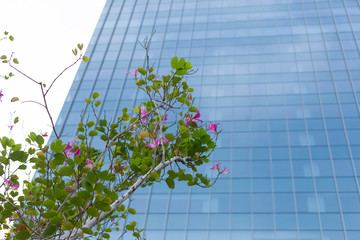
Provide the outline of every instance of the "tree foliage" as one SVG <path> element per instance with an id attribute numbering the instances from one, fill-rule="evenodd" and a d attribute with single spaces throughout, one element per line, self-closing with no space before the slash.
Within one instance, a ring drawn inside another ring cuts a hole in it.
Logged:
<path id="1" fill-rule="evenodd" d="M 9 229 L 5 239 L 109 239 L 111 230 L 131 232 L 136 239 L 140 239 L 143 229 L 139 229 L 135 221 L 129 221 L 123 230 L 119 225 L 120 219 L 125 219 L 130 215 L 136 214 L 136 210 L 128 206 L 132 195 L 138 188 L 145 188 L 159 182 L 165 182 L 170 189 L 174 189 L 177 181 L 184 181 L 190 186 L 210 187 L 221 173 L 229 173 L 226 169 L 221 170 L 218 163 L 212 169 L 218 173 L 214 181 L 198 171 L 199 166 L 209 162 L 209 158 L 215 148 L 218 135 L 217 124 L 203 123 L 200 112 L 192 96 L 193 90 L 184 78 L 194 73 L 191 63 L 182 58 L 172 57 L 169 73 L 157 77 L 154 67 L 150 67 L 148 52 L 150 40 L 145 40 L 142 44 L 146 52 L 147 60 L 146 65 L 129 72 L 138 88 L 147 95 L 148 99 L 131 109 L 123 108 L 121 115 L 108 119 L 97 114 L 101 103 L 99 93 L 95 92 L 85 100 L 93 114 L 78 124 L 77 133 L 72 142 L 64 142 L 58 134 L 49 111 L 46 96 L 63 72 L 81 60 L 86 62 L 90 59 L 82 54 L 83 45 L 79 44 L 72 51 L 77 59 L 53 80 L 49 86 L 30 77 L 13 65 L 20 63 L 13 55 L 2 57 L 4 63 L 8 64 L 17 73 L 40 87 L 44 102 L 37 102 L 48 112 L 53 128 L 55 140 L 45 144 L 47 135 L 29 133 L 25 140 L 31 147 L 26 149 L 9 137 L 1 137 L 0 176 L 4 179 L 0 196 L 0 224 L 3 229 Z M 36 177 L 31 181 L 20 181 L 18 175 L 27 170 L 29 162 L 37 172 Z M 96 138 L 103 142 L 102 147 L 90 145 Z M 18 191 L 21 184 L 23 191 Z"/>

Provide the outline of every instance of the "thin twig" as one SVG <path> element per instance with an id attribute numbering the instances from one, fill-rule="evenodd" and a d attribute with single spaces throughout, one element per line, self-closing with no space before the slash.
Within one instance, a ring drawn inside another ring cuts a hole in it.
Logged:
<path id="1" fill-rule="evenodd" d="M 57 79 L 66 71 L 73 66 L 80 60 L 82 59 L 82 54 L 80 54 L 79 58 L 73 63 L 67 67 L 54 79 L 49 87 L 45 93 L 45 97 L 47 94 L 50 90 Z"/>

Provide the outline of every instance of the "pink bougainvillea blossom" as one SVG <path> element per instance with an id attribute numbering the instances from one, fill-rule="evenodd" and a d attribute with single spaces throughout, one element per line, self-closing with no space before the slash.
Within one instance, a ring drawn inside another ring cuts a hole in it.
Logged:
<path id="1" fill-rule="evenodd" d="M 190 92 L 189 95 L 187 97 L 188 100 L 192 100 L 192 94 Z"/>
<path id="2" fill-rule="evenodd" d="M 4 95 L 2 92 L 2 88 L 0 91 L 0 102 L 2 102 L 2 98 Z"/>
<path id="3" fill-rule="evenodd" d="M 80 148 L 79 148 L 75 151 L 74 156 L 76 156 L 80 155 Z"/>
<path id="4" fill-rule="evenodd" d="M 143 147 L 149 147 L 154 149 L 158 147 L 158 146 L 161 142 L 161 139 L 165 145 L 166 144 L 170 142 L 171 141 L 163 137 L 160 138 L 151 143 L 149 143 Z"/>
<path id="5" fill-rule="evenodd" d="M 14 185 L 14 183 L 12 181 L 5 178 L 4 177 L 5 189 L 7 190 L 11 190 L 9 189 L 16 190 L 19 188 L 19 185 Z"/>
<path id="6" fill-rule="evenodd" d="M 140 114 L 142 123 L 145 124 L 145 121 L 143 121 L 148 119 L 148 116 L 145 115 L 147 114 L 146 107 L 145 106 L 141 106 L 141 110 Z"/>
<path id="7" fill-rule="evenodd" d="M 229 174 L 231 172 L 227 170 L 225 166 L 224 169 L 220 172 L 224 174 Z"/>
<path id="8" fill-rule="evenodd" d="M 8 127 L 11 131 L 13 129 L 14 125 L 8 125 Z"/>
<path id="9" fill-rule="evenodd" d="M 196 122 L 199 121 L 202 123 L 204 122 L 198 118 L 202 117 L 201 116 L 199 110 L 197 110 L 197 112 L 195 116 L 191 115 L 185 119 L 186 123 L 185 126 L 187 126 L 191 123 L 190 122 L 198 123 Z"/>
<path id="10" fill-rule="evenodd" d="M 64 151 L 67 157 L 69 157 L 73 154 L 73 150 L 72 152 L 71 150 L 73 146 L 72 145 L 76 142 L 77 136 L 75 136 L 71 142 L 68 142 L 66 147 Z M 79 149 L 75 151 L 75 156 L 80 154 L 80 149 Z M 66 164 L 66 161 L 65 162 Z"/>
<path id="11" fill-rule="evenodd" d="M 210 120 L 210 124 L 208 124 L 207 129 L 208 130 L 212 131 L 214 134 L 217 134 L 217 126 L 221 123 L 212 124 Z"/>
<path id="12" fill-rule="evenodd" d="M 211 168 L 209 169 L 214 170 L 219 170 L 219 168 L 220 170 L 219 165 L 222 163 L 220 162 L 218 163 Z"/>
<path id="13" fill-rule="evenodd" d="M 133 75 L 136 79 L 138 71 L 137 69 L 133 70 L 135 71 L 127 72 L 127 74 L 130 74 Z"/>
<path id="14" fill-rule="evenodd" d="M 42 137 L 48 137 L 47 131 L 46 133 L 42 134 Z"/>
<path id="15" fill-rule="evenodd" d="M 88 158 L 87 157 L 86 162 L 85 168 L 94 169 L 92 168 L 96 165 L 92 162 L 94 161 L 92 161 Z"/>
<path id="16" fill-rule="evenodd" d="M 70 144 L 71 143 L 68 143 L 64 151 L 67 157 L 70 157 L 72 154 L 72 152 L 70 151 L 72 147 Z"/>
<path id="17" fill-rule="evenodd" d="M 224 169 L 220 171 L 220 166 L 221 162 L 220 162 L 218 163 L 211 168 L 209 169 L 213 170 L 217 170 L 219 173 L 226 174 L 230 173 L 231 172 L 227 170 L 225 166 Z"/>

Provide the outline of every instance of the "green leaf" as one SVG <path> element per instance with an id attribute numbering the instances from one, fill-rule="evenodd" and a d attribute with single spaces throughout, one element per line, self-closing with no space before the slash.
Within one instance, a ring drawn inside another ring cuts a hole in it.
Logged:
<path id="1" fill-rule="evenodd" d="M 92 95 L 93 99 L 95 99 L 99 97 L 99 93 L 98 92 L 94 92 Z"/>
<path id="2" fill-rule="evenodd" d="M 106 202 L 102 201 L 95 201 L 94 204 L 95 207 L 100 210 L 105 212 L 109 212 L 111 209 L 110 204 Z"/>
<path id="3" fill-rule="evenodd" d="M 73 172 L 73 169 L 69 166 L 64 166 L 58 170 L 59 175 L 62 176 L 71 176 Z"/>
<path id="4" fill-rule="evenodd" d="M 84 62 L 88 62 L 89 60 L 90 59 L 86 56 L 82 56 L 84 57 L 82 58 Z"/>
<path id="5" fill-rule="evenodd" d="M 27 159 L 28 155 L 26 152 L 22 151 L 16 151 L 18 152 L 14 152 L 10 154 L 10 158 L 15 161 L 19 161 L 25 163 Z"/>
<path id="6" fill-rule="evenodd" d="M 95 130 L 93 130 L 89 132 L 89 136 L 94 136 L 98 135 L 98 132 Z"/>
<path id="7" fill-rule="evenodd" d="M 43 204 L 45 207 L 49 208 L 49 209 L 54 207 L 55 206 L 55 202 L 52 200 L 49 199 L 45 200 Z"/>
<path id="8" fill-rule="evenodd" d="M 80 190 L 77 194 L 78 196 L 84 200 L 86 200 L 90 198 L 91 196 L 90 192 L 83 190 L 81 192 Z"/>
<path id="9" fill-rule="evenodd" d="M 176 68 L 179 69 L 184 67 L 185 63 L 185 59 L 183 58 L 181 58 L 178 63 Z"/>
<path id="10" fill-rule="evenodd" d="M 94 105 L 96 106 L 94 107 L 98 107 L 101 103 L 101 101 L 96 101 Z"/>
<path id="11" fill-rule="evenodd" d="M 57 140 L 52 143 L 51 144 L 51 150 L 57 153 L 59 153 L 63 151 L 65 149 L 66 145 L 64 144 L 63 146 L 62 141 L 62 140 L 59 139 Z"/>
<path id="12" fill-rule="evenodd" d="M 30 235 L 27 231 L 20 231 L 16 233 L 15 238 L 16 239 L 22 240 L 23 239 L 27 239 L 31 236 Z"/>
<path id="13" fill-rule="evenodd" d="M 15 117 L 14 121 L 14 125 L 15 124 L 19 122 L 19 117 Z"/>
<path id="14" fill-rule="evenodd" d="M 44 215 L 41 215 L 45 218 L 49 218 L 48 219 L 53 217 L 57 215 L 56 211 L 52 210 L 50 210 L 48 211 L 42 214 Z"/>
<path id="15" fill-rule="evenodd" d="M 168 186 L 170 189 L 174 189 L 175 187 L 175 183 L 173 179 L 168 177 L 166 180 L 166 182 Z"/>
<path id="16" fill-rule="evenodd" d="M 192 69 L 192 65 L 191 62 L 186 62 L 185 65 L 185 69 L 188 70 Z"/>
<path id="17" fill-rule="evenodd" d="M 27 165 L 25 164 L 23 164 L 19 166 L 19 169 L 22 170 L 26 170 L 27 169 Z"/>
<path id="18" fill-rule="evenodd" d="M 87 98 L 85 100 L 86 103 L 90 104 L 92 102 L 91 99 Z"/>
<path id="19" fill-rule="evenodd" d="M 10 41 L 14 41 L 14 38 L 11 34 L 9 37 Z"/>
<path id="20" fill-rule="evenodd" d="M 136 214 L 136 210 L 133 208 L 128 208 L 128 212 L 134 215 Z"/>
<path id="21" fill-rule="evenodd" d="M 98 217 L 99 215 L 99 213 L 97 209 L 93 207 L 90 207 L 90 208 L 86 210 L 87 214 L 92 217 Z"/>
<path id="22" fill-rule="evenodd" d="M 73 228 L 73 224 L 70 222 L 68 221 L 64 223 L 61 228 L 63 230 L 71 230 Z"/>
<path id="23" fill-rule="evenodd" d="M 35 140 L 37 140 L 35 141 L 39 144 L 37 145 L 40 145 L 44 144 L 44 138 L 42 136 L 38 135 L 37 135 Z"/>
<path id="24" fill-rule="evenodd" d="M 93 234 L 93 231 L 89 228 L 83 227 L 82 229 L 83 233 L 91 235 Z"/>
<path id="25" fill-rule="evenodd" d="M 174 69 L 176 69 L 178 64 L 178 58 L 177 57 L 173 57 L 171 61 L 171 67 Z"/>
<path id="26" fill-rule="evenodd" d="M 189 108 L 189 111 L 192 112 L 197 112 L 198 108 L 197 108 L 193 106 Z"/>
<path id="27" fill-rule="evenodd" d="M 97 178 L 96 174 L 91 171 L 87 173 L 87 175 L 86 180 L 91 183 L 94 184 L 97 182 Z"/>
<path id="28" fill-rule="evenodd" d="M 95 122 L 93 121 L 91 121 L 86 124 L 88 128 L 89 126 L 89 128 L 95 125 Z"/>
<path id="29" fill-rule="evenodd" d="M 170 133 L 166 133 L 165 136 L 165 138 L 171 141 L 171 142 L 175 140 L 175 136 L 174 135 Z"/>
<path id="30" fill-rule="evenodd" d="M 83 49 L 83 44 L 77 44 L 78 49 L 81 50 Z"/>
<path id="31" fill-rule="evenodd" d="M 133 231 L 135 228 L 136 227 L 130 224 L 128 224 L 127 226 L 126 224 L 126 229 L 130 231 Z"/>
<path id="32" fill-rule="evenodd" d="M 57 229 L 56 226 L 52 225 L 51 225 L 45 233 L 44 236 L 46 237 L 51 236 L 55 233 Z"/>
<path id="33" fill-rule="evenodd" d="M 160 177 L 160 175 L 156 172 L 151 172 L 150 175 L 149 179 L 153 181 L 154 181 Z"/>
<path id="34" fill-rule="evenodd" d="M 6 55 L 2 55 L 0 58 L 1 59 L 3 60 L 7 58 L 7 56 Z"/>
<path id="35" fill-rule="evenodd" d="M 14 58 L 13 61 L 15 64 L 19 64 L 19 62 L 17 58 Z"/>
<path id="36" fill-rule="evenodd" d="M 12 151 L 16 152 L 20 150 L 21 148 L 21 144 L 14 144 L 16 145 L 12 146 Z"/>
<path id="37" fill-rule="evenodd" d="M 139 69 L 137 69 L 139 73 L 143 74 L 141 75 L 146 75 L 147 73 L 145 69 L 140 67 L 137 68 Z"/>
<path id="38" fill-rule="evenodd" d="M 52 218 L 50 222 L 52 224 L 59 224 L 63 222 L 63 217 L 60 216 L 56 216 Z"/>
<path id="39" fill-rule="evenodd" d="M 102 237 L 105 238 L 109 239 L 110 237 L 111 236 L 107 233 L 102 234 Z"/>
<path id="40" fill-rule="evenodd" d="M 177 70 L 176 73 L 176 75 L 181 76 L 185 75 L 187 72 L 187 70 L 185 69 L 180 69 L 182 70 Z"/>
<path id="41" fill-rule="evenodd" d="M 9 159 L 3 156 L 0 156 L 0 162 L 5 165 L 8 165 L 9 163 Z"/>

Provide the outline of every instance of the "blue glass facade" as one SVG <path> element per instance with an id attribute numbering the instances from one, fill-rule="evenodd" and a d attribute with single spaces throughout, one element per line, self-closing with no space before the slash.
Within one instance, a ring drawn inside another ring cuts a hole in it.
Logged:
<path id="1" fill-rule="evenodd" d="M 64 137 L 72 139 L 84 105 L 84 100 L 95 90 L 99 92 L 103 101 L 102 112 L 109 116 L 125 107 L 131 107 L 145 97 L 136 87 L 131 76 L 127 76 L 126 72 L 144 64 L 145 52 L 137 42 L 156 29 L 150 51 L 150 57 L 158 74 L 167 73 L 170 68 L 170 59 L 174 56 L 183 57 L 190 60 L 199 71 L 188 79 L 189 85 L 195 88 L 195 96 L 204 121 L 220 122 L 223 130 L 219 142 L 219 146 L 212 159 L 213 163 L 222 162 L 232 173 L 222 177 L 212 189 L 202 189 L 178 184 L 175 190 L 169 191 L 165 185 L 158 184 L 139 192 L 132 204 L 139 211 L 132 219 L 146 228 L 146 237 L 150 240 L 220 240 L 360 240 L 360 208 L 359 187 L 360 161 L 360 120 L 359 116 L 360 68 L 359 50 L 360 38 L 360 4 L 355 0 L 152 0 L 119 1 L 108 0 L 98 23 L 87 51 L 92 61 L 81 65 L 56 125 Z M 211 175 L 210 165 L 201 169 Z"/>

